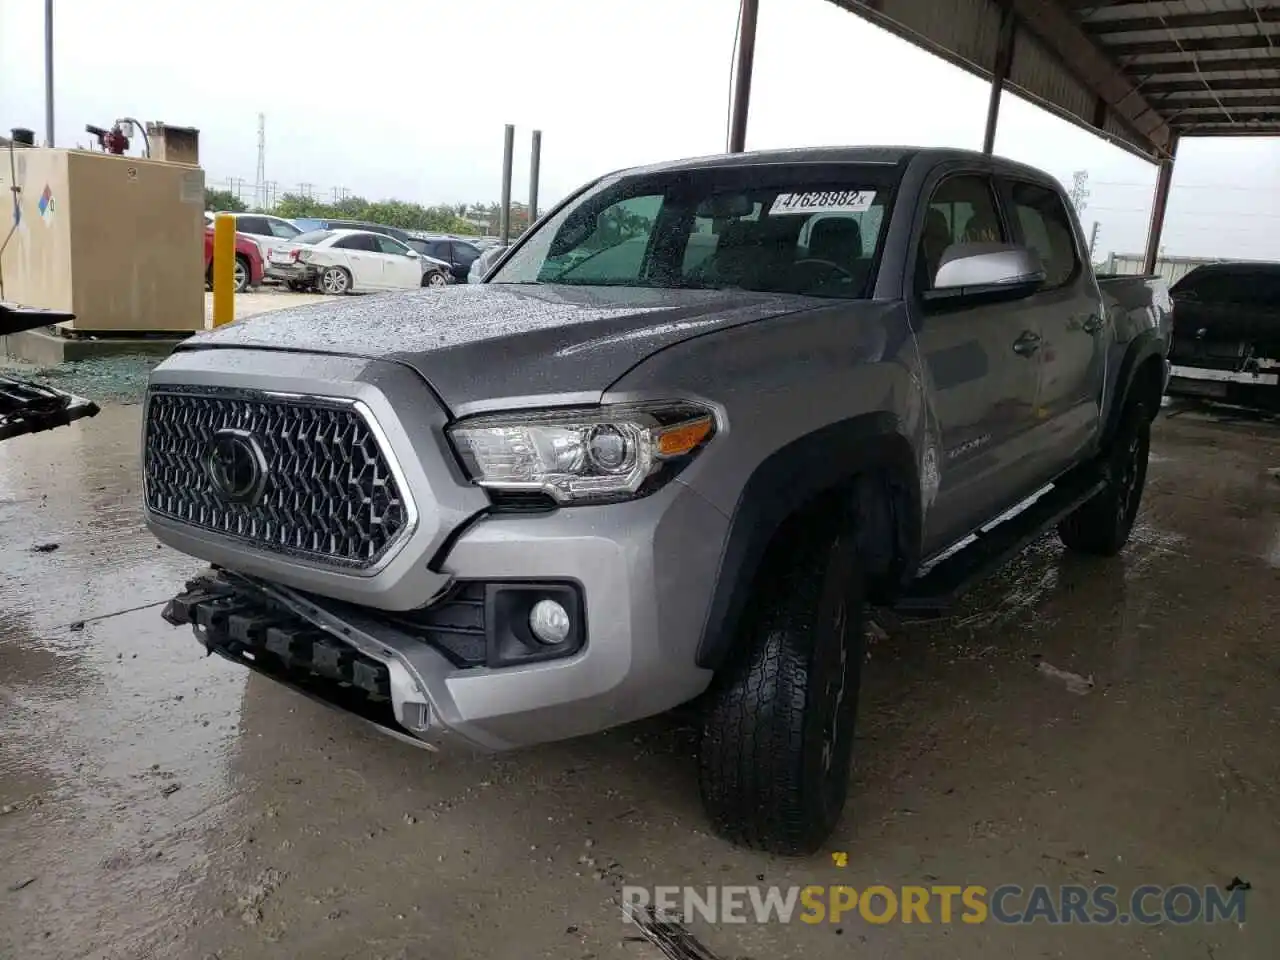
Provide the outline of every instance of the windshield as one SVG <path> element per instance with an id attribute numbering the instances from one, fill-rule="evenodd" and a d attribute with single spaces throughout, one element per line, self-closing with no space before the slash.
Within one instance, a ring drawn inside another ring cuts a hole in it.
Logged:
<path id="1" fill-rule="evenodd" d="M 805 165 L 800 164 L 697 169 L 606 178 L 551 218 L 522 245 L 488 282 L 768 291 L 845 298 L 868 296 L 897 172 L 895 167 L 869 164 Z"/>

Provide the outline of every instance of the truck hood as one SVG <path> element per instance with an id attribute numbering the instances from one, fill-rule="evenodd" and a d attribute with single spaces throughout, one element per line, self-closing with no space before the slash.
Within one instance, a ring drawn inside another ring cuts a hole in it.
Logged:
<path id="1" fill-rule="evenodd" d="M 396 361 L 410 366 L 426 379 L 456 415 L 519 405 L 555 395 L 561 402 L 593 403 L 606 388 L 636 364 L 664 347 L 709 332 L 830 303 L 810 297 L 740 291 L 476 284 L 375 296 L 345 298 L 263 314 L 187 339 L 178 350 L 241 348 L 331 354 Z"/>

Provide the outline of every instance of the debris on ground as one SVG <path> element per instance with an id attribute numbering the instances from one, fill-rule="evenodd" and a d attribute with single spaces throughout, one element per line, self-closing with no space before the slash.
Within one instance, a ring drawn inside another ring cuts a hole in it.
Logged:
<path id="1" fill-rule="evenodd" d="M 650 905 L 639 909 L 627 903 L 623 908 L 624 914 L 629 921 L 637 926 L 645 940 L 657 947 L 668 960 L 719 960 L 712 952 L 693 936 L 683 924 L 673 918 L 660 917 Z"/>
<path id="2" fill-rule="evenodd" d="M 31 549 L 33 553 L 50 553 L 59 549 L 60 544 L 56 542 L 51 542 L 34 545 Z"/>
<path id="3" fill-rule="evenodd" d="M 172 782 L 163 786 L 160 791 L 162 795 L 167 797 L 181 789 L 181 784 L 176 782 Z"/>
<path id="4" fill-rule="evenodd" d="M 1075 673 L 1057 668 L 1042 659 L 1036 666 L 1037 671 L 1050 678 L 1062 682 L 1068 691 L 1074 694 L 1081 695 L 1089 694 L 1095 684 L 1092 675 L 1085 677 Z"/>
<path id="5" fill-rule="evenodd" d="M 150 372 L 164 357 L 159 355 L 138 354 L 87 358 L 67 361 L 53 366 L 43 367 L 0 357 L 0 369 L 39 383 L 69 392 L 97 402 L 136 403 L 141 401 Z"/>
<path id="6" fill-rule="evenodd" d="M 260 873 L 255 882 L 251 885 L 238 897 L 237 905 L 240 909 L 240 919 L 247 925 L 255 925 L 263 919 L 263 905 L 285 879 L 287 874 L 274 868 L 267 868 Z"/>
<path id="7" fill-rule="evenodd" d="M 1251 883 L 1236 876 L 1226 885 L 1226 891 L 1231 892 L 1237 889 L 1247 891 L 1252 889 Z"/>
<path id="8" fill-rule="evenodd" d="M 84 630 L 86 625 L 84 621 L 75 621 L 68 625 L 71 632 L 79 632 Z M 120 658 L 118 654 L 118 659 Z"/>
<path id="9" fill-rule="evenodd" d="M 9 885 L 8 890 L 10 892 L 17 892 L 34 883 L 37 878 L 35 877 L 30 877 L 28 878 Z"/>

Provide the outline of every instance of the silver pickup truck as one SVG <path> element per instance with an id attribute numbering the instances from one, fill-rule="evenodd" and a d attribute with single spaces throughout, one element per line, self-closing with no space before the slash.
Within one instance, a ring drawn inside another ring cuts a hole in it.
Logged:
<path id="1" fill-rule="evenodd" d="M 169 622 L 191 625 L 204 648 L 362 716 L 402 737 L 433 746 L 455 739 L 494 750 L 590 733 L 697 700 L 703 717 L 699 784 L 714 827 L 735 842 L 793 855 L 819 848 L 845 806 L 868 604 L 935 610 L 1049 527 L 1073 550 L 1114 555 L 1128 539 L 1145 480 L 1149 431 L 1165 386 L 1171 303 L 1162 282 L 1141 278 L 1096 281 L 1072 210 L 1055 179 L 1021 165 L 963 151 L 900 149 L 812 149 L 713 157 L 616 172 L 582 187 L 508 251 L 479 285 L 338 301 L 260 316 L 190 339 L 153 372 L 144 414 L 147 523 L 164 543 L 215 565 L 166 605 Z"/>

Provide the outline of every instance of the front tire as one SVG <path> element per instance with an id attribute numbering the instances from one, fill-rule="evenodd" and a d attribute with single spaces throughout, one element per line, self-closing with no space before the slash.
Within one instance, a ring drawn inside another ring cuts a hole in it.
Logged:
<path id="1" fill-rule="evenodd" d="M 351 288 L 351 277 L 344 267 L 332 266 L 324 269 L 320 275 L 318 285 L 322 293 L 336 296 L 343 295 L 349 292 Z"/>
<path id="2" fill-rule="evenodd" d="M 848 787 L 864 641 L 863 583 L 851 532 L 832 535 L 816 523 L 788 535 L 773 548 L 760 575 L 754 604 L 744 613 L 736 654 L 713 682 L 704 723 L 699 760 L 701 796 L 715 831 L 736 844 L 777 854 L 802 857 L 818 850 L 837 824 L 844 807 Z"/>
<path id="3" fill-rule="evenodd" d="M 448 279 L 442 272 L 434 271 L 424 275 L 422 282 L 422 286 L 426 287 L 439 288 L 448 285 Z"/>
<path id="4" fill-rule="evenodd" d="M 1147 472 L 1150 440 L 1151 417 L 1146 405 L 1136 398 L 1127 404 L 1116 432 L 1103 456 L 1108 478 L 1104 489 L 1065 518 L 1058 526 L 1060 539 L 1068 549 L 1097 556 L 1114 556 L 1127 544 L 1140 506 Z"/>

